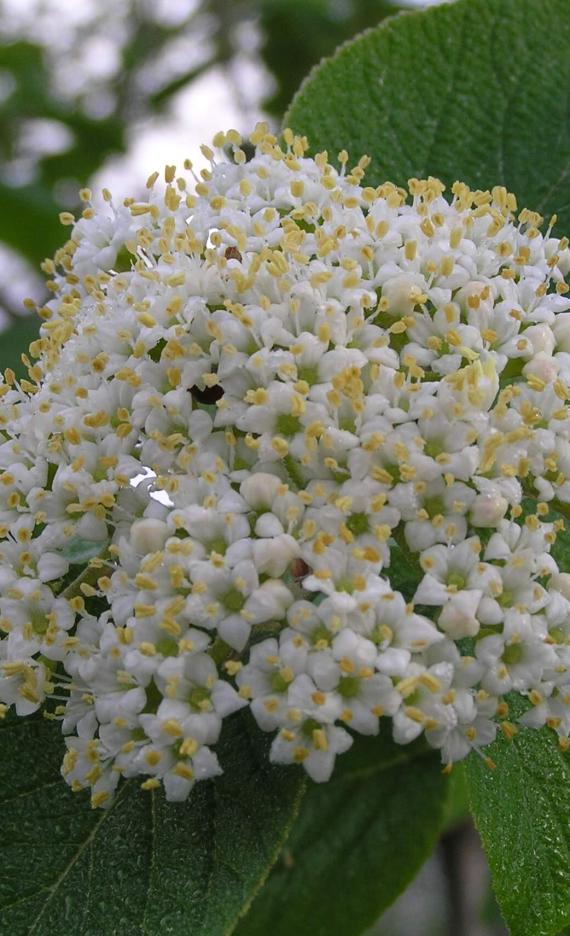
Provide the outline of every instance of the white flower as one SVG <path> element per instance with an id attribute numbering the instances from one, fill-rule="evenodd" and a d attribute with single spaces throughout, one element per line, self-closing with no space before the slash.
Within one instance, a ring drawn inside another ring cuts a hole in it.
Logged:
<path id="1" fill-rule="evenodd" d="M 303 719 L 299 725 L 281 729 L 272 743 L 270 757 L 273 762 L 287 764 L 297 763 L 302 765 L 309 776 L 316 782 L 324 782 L 330 779 L 336 757 L 350 748 L 353 742 L 352 736 L 341 727 L 329 724 L 322 724 L 309 717 Z"/>
<path id="2" fill-rule="evenodd" d="M 506 615 L 502 634 L 483 637 L 478 643 L 476 649 L 477 659 L 484 664 L 486 671 L 481 680 L 483 688 L 492 693 L 497 695 L 512 691 L 527 692 L 531 690 L 544 671 L 556 666 L 556 653 L 553 647 L 544 641 L 544 636 L 539 629 L 533 629 L 533 620 L 530 614 L 509 610 Z"/>
<path id="3" fill-rule="evenodd" d="M 54 260 L 44 264 L 52 285 L 27 382 L 0 377 L 0 703 L 25 716 L 43 707 L 70 734 L 63 772 L 73 789 L 91 788 L 93 805 L 109 805 L 120 776 L 140 778 L 146 790 L 163 785 L 168 799 L 185 800 L 196 781 L 220 773 L 216 748 L 225 718 L 248 705 L 262 730 L 275 732 L 270 757 L 278 763 L 301 763 L 313 779 L 325 781 L 356 733 L 375 733 L 381 716 L 391 719 L 398 744 L 422 735 L 450 764 L 493 740 L 506 691 L 523 692 L 534 705 L 525 722 L 550 725 L 569 744 L 570 586 L 553 550 L 570 502 L 570 305 L 565 277 L 570 270 L 570 247 L 500 187 L 483 194 L 456 182 L 448 194 L 438 179 L 410 180 L 408 192 L 391 184 L 365 187 L 366 157 L 351 170 L 309 156 L 306 141 L 285 130 L 281 143 L 261 124 L 253 130 L 251 159 L 246 159 L 238 133 L 218 134 L 199 182 L 167 167 L 163 188 L 151 176 L 144 199 L 88 207 Z"/>

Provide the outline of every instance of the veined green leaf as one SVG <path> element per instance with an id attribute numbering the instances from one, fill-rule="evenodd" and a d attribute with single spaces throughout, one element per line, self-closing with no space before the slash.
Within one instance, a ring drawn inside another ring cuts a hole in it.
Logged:
<path id="1" fill-rule="evenodd" d="M 366 177 L 372 185 L 388 179 L 404 185 L 410 177 L 437 176 L 449 185 L 458 178 L 479 189 L 503 184 L 516 193 L 519 202 L 547 216 L 557 212 L 560 232 L 570 231 L 570 123 L 568 111 L 570 80 L 570 0 L 460 0 L 425 10 L 400 13 L 348 44 L 314 70 L 295 96 L 284 123 L 309 137 L 313 150 L 327 149 L 333 157 L 344 147 L 356 161 L 364 152 L 373 158 Z"/>
<path id="2" fill-rule="evenodd" d="M 78 538 L 74 538 L 65 545 L 61 552 L 62 556 L 72 564 L 81 564 L 85 563 L 90 559 L 100 554 L 105 544 L 100 541 L 91 541 Z"/>
<path id="3" fill-rule="evenodd" d="M 219 749 L 220 760 L 227 769 L 223 777 L 197 784 L 186 804 L 166 803 L 160 794 L 142 792 L 134 781 L 123 783 L 110 810 L 92 810 L 84 796 L 71 793 L 58 773 L 63 749 L 58 727 L 39 718 L 10 720 L 0 726 L 0 823 L 2 830 L 2 860 L 0 868 L 0 932 L 14 936 L 182 936 L 224 936 L 264 880 L 280 850 L 294 816 L 303 786 L 300 771 L 273 767 L 268 763 L 263 736 L 241 713 L 230 719 Z"/>
<path id="4" fill-rule="evenodd" d="M 547 729 L 539 731 L 522 727 L 511 743 L 502 737 L 486 750 L 497 766 L 493 771 L 473 753 L 467 761 L 467 773 L 472 810 L 488 856 L 496 895 L 512 936 L 552 936 L 570 922 L 570 754 L 559 751 L 554 733 Z M 512 715 L 520 714 L 525 705 L 515 697 L 511 704 Z"/>
<path id="5" fill-rule="evenodd" d="M 281 858 L 248 913 L 235 930 L 235 936 L 357 936 L 375 921 L 383 910 L 390 905 L 412 879 L 433 848 L 442 826 L 448 779 L 442 775 L 439 755 L 416 745 L 405 748 L 383 738 L 357 738 L 352 750 L 339 759 L 333 778 L 327 784 L 310 786 Z"/>

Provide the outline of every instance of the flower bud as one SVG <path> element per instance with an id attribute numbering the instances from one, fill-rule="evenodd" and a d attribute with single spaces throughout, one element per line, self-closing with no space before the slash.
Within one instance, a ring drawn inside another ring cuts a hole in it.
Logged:
<path id="1" fill-rule="evenodd" d="M 251 508 L 255 510 L 265 509 L 270 508 L 279 488 L 284 484 L 278 476 L 263 472 L 258 472 L 251 475 L 243 481 L 240 488 L 240 492 L 243 497 Z"/>
<path id="2" fill-rule="evenodd" d="M 283 575 L 292 561 L 299 556 L 300 548 L 296 540 L 288 534 L 284 534 L 259 540 L 253 542 L 253 556 L 258 574 L 267 574 L 272 577 L 277 578 Z"/>
<path id="3" fill-rule="evenodd" d="M 149 518 L 144 518 L 134 522 L 130 531 L 130 538 L 131 544 L 136 552 L 140 555 L 145 555 L 161 550 L 169 535 L 169 531 L 166 523 L 162 520 Z"/>
<path id="4" fill-rule="evenodd" d="M 261 538 L 276 537 L 283 534 L 284 530 L 280 520 L 272 512 L 266 512 L 257 518 L 255 525 L 255 534 Z"/>
<path id="5" fill-rule="evenodd" d="M 535 354 L 543 353 L 549 356 L 553 354 L 556 344 L 556 339 L 550 326 L 545 323 L 540 323 L 531 326 L 524 331 L 524 337 L 530 341 L 532 345 Z"/>
<path id="6" fill-rule="evenodd" d="M 553 382 L 557 377 L 560 369 L 560 365 L 558 361 L 547 353 L 540 351 L 525 365 L 522 372 L 525 377 L 532 376 L 536 377 L 548 384 Z"/>
<path id="7" fill-rule="evenodd" d="M 438 620 L 438 627 L 454 640 L 475 636 L 480 628 L 480 623 L 475 616 L 482 594 L 480 590 L 464 590 L 453 596 L 443 608 Z"/>
<path id="8" fill-rule="evenodd" d="M 494 301 L 493 291 L 486 282 L 474 280 L 470 282 L 458 290 L 454 297 L 456 303 L 458 303 L 462 312 L 473 315 L 474 299 L 476 303 L 476 315 L 481 315 L 481 309 L 492 309 Z M 487 299 L 482 299 L 482 295 L 487 295 Z"/>
<path id="9" fill-rule="evenodd" d="M 471 507 L 470 516 L 470 521 L 472 526 L 482 528 L 494 528 L 505 515 L 508 508 L 508 502 L 506 498 L 497 493 L 484 492 L 477 495 Z"/>
<path id="10" fill-rule="evenodd" d="M 388 301 L 388 314 L 399 317 L 410 314 L 418 302 L 418 297 L 425 289 L 425 280 L 420 274 L 412 273 L 405 273 L 394 277 L 386 281 L 382 287 L 382 298 Z"/>
<path id="11" fill-rule="evenodd" d="M 559 251 L 558 267 L 565 278 L 570 271 L 570 249 L 566 247 L 566 249 Z"/>
<path id="12" fill-rule="evenodd" d="M 570 573 L 560 572 L 562 573 L 556 573 L 550 577 L 550 588 L 561 593 L 566 599 L 570 600 Z"/>
<path id="13" fill-rule="evenodd" d="M 66 558 L 59 554 L 54 552 L 46 552 L 40 556 L 37 565 L 38 578 L 42 582 L 47 582 L 55 580 L 66 574 L 69 568 L 69 562 Z"/>
<path id="14" fill-rule="evenodd" d="M 293 596 L 285 584 L 278 580 L 270 579 L 262 584 L 248 600 L 246 604 L 246 609 L 250 622 L 254 624 L 273 618 L 280 620 L 293 600 Z"/>
<path id="15" fill-rule="evenodd" d="M 570 352 L 570 312 L 561 312 L 556 317 L 552 327 L 556 344 L 556 349 L 559 351 Z"/>

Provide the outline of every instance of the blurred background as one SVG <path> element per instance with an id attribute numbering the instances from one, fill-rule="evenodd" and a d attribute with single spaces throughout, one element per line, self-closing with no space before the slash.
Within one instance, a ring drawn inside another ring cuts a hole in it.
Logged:
<path id="1" fill-rule="evenodd" d="M 150 172 L 188 157 L 200 163 L 199 143 L 209 141 L 216 130 L 233 127 L 245 133 L 262 117 L 278 128 L 291 98 L 309 69 L 343 42 L 406 6 L 427 6 L 425 0 L 173 0 L 0 0 L 0 369 L 10 366 L 21 373 L 20 355 L 35 336 L 38 322 L 21 305 L 26 295 L 41 303 L 45 294 L 39 264 L 67 238 L 58 220 L 59 211 L 77 209 L 79 187 L 110 188 L 115 196 L 137 196 Z M 476 832 L 465 818 L 465 799 L 459 781 L 446 835 L 415 882 L 367 936 L 502 936 L 506 934 L 490 891 L 488 873 Z"/>

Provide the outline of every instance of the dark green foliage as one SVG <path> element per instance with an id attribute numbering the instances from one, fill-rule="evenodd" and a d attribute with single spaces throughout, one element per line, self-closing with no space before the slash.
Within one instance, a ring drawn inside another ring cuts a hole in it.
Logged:
<path id="1" fill-rule="evenodd" d="M 397 12 L 397 5 L 386 0 L 350 0 L 344 3 L 334 3 L 329 0 L 265 0 L 261 4 L 261 24 L 264 38 L 261 51 L 265 63 L 275 79 L 277 86 L 273 94 L 265 102 L 266 110 L 280 118 L 294 94 L 310 69 L 323 58 L 332 54 L 339 45 L 365 29 L 377 25 L 387 16 Z"/>
<path id="2" fill-rule="evenodd" d="M 404 748 L 396 745 L 385 734 L 379 738 L 358 738 L 350 752 L 339 759 L 332 781 L 322 785 L 311 785 L 280 860 L 246 916 L 235 931 L 236 936 L 355 936 L 373 923 L 404 889 L 430 853 L 441 831 L 449 780 L 442 775 L 439 755 L 417 745 Z"/>
<path id="3" fill-rule="evenodd" d="M 570 921 L 570 754 L 559 752 L 555 734 L 547 729 L 539 731 L 522 728 L 511 743 L 501 737 L 487 750 L 497 767 L 491 769 L 473 753 L 468 760 L 467 769 L 472 810 L 485 847 L 492 872 L 494 889 L 512 936 L 552 936 Z M 515 697 L 511 703 L 512 717 L 524 711 L 525 705 Z"/>
<path id="4" fill-rule="evenodd" d="M 295 98 L 284 120 L 296 131 L 309 135 L 314 150 L 327 149 L 333 155 L 345 147 L 356 161 L 363 152 L 374 158 L 366 177 L 372 185 L 388 179 L 404 185 L 410 177 L 437 176 L 449 185 L 458 178 L 479 189 L 503 184 L 516 193 L 520 203 L 547 216 L 558 213 L 560 234 L 570 231 L 570 199 L 567 192 L 570 167 L 570 124 L 568 106 L 570 87 L 570 0 L 460 0 L 424 11 L 402 13 L 341 49 L 336 55 L 314 71 Z"/>
<path id="5" fill-rule="evenodd" d="M 72 794 L 58 773 L 64 748 L 59 727 L 39 718 L 12 720 L 0 725 L 0 822 L 2 830 L 2 861 L 0 869 L 0 933 L 4 936 L 169 936 L 224 936 L 263 882 L 279 851 L 295 814 L 303 787 L 300 771 L 273 767 L 268 764 L 265 740 L 244 715 L 238 714 L 229 721 L 218 755 L 227 772 L 219 779 L 198 784 L 185 804 L 167 804 L 161 794 L 142 792 L 135 781 L 124 782 L 110 810 L 92 810 L 84 794 Z"/>

